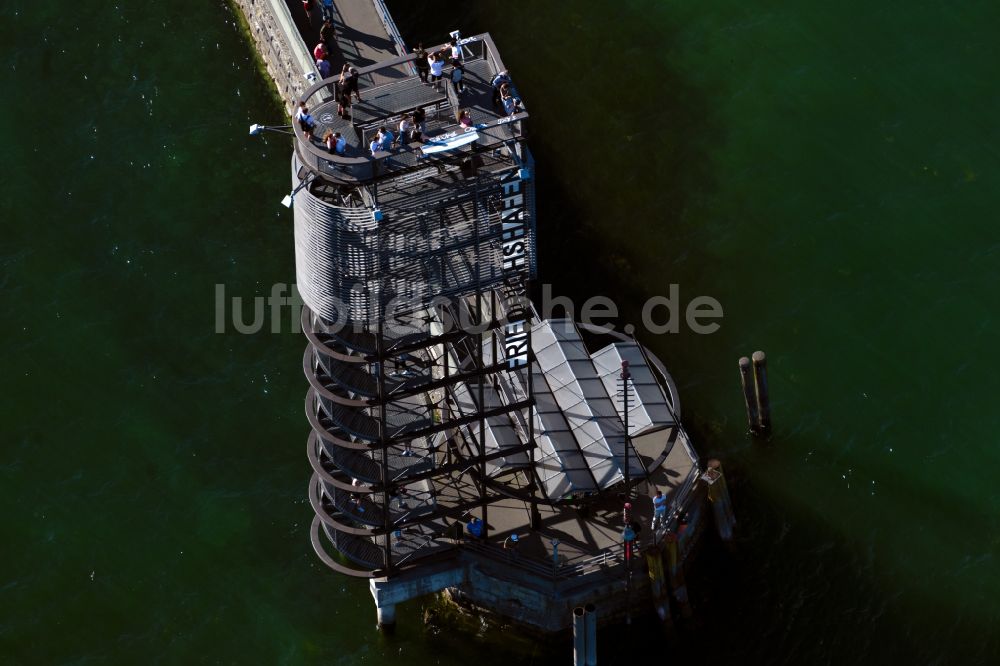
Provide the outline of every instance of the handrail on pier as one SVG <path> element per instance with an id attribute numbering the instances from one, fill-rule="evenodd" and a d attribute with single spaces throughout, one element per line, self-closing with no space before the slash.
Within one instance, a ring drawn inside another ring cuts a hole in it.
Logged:
<path id="1" fill-rule="evenodd" d="M 407 48 L 405 43 L 383 0 L 373 0 L 373 5 L 389 37 L 394 44 L 397 52 L 400 56 L 407 54 Z M 417 74 L 411 62 L 407 66 L 411 75 Z"/>

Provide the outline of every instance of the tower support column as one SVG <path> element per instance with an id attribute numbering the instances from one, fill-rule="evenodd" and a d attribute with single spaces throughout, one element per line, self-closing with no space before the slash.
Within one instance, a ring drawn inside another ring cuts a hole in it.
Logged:
<path id="1" fill-rule="evenodd" d="M 377 619 L 378 628 L 388 630 L 394 628 L 396 620 L 396 605 L 387 603 L 379 604 L 376 601 Z"/>

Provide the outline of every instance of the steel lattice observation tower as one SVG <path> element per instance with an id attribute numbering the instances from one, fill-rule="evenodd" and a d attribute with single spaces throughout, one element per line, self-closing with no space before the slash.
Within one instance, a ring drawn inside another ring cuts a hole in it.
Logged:
<path id="1" fill-rule="evenodd" d="M 627 478 L 632 486 L 663 476 L 679 507 L 699 475 L 698 460 L 680 423 L 676 391 L 661 364 L 634 341 L 619 338 L 594 350 L 590 334 L 568 321 L 540 321 L 527 297 L 528 283 L 536 276 L 534 163 L 525 143 L 526 106 L 509 115 L 495 108 L 490 80 L 505 67 L 489 34 L 463 40 L 466 93 L 424 85 L 412 72 L 410 55 L 360 69 L 363 97 L 349 121 L 338 117 L 334 78 L 318 82 L 302 96 L 317 123 L 316 138 L 335 130 L 349 141 L 344 156 L 331 153 L 296 127 L 292 171 L 297 284 L 305 304 L 301 321 L 308 340 L 302 365 L 309 384 L 305 410 L 312 429 L 307 446 L 313 473 L 308 492 L 313 509 L 312 543 L 322 561 L 341 573 L 370 579 L 380 613 L 412 592 L 454 587 L 480 603 L 489 603 L 461 578 L 470 558 L 557 579 L 593 573 L 584 563 L 618 548 L 617 527 L 600 508 L 601 500 L 621 498 Z M 424 109 L 428 139 L 369 154 L 368 143 L 381 126 L 395 131 L 403 115 Z M 482 539 L 460 540 L 455 529 L 474 515 L 486 525 Z M 503 563 L 497 549 L 512 534 L 521 535 L 518 561 Z M 548 554 L 552 533 L 590 536 L 563 540 L 558 553 Z M 467 130 L 456 123 L 458 107 L 470 110 L 475 126 Z M 632 386 L 620 387 L 622 361 L 630 365 Z M 542 626 L 545 620 L 521 619 Z"/>

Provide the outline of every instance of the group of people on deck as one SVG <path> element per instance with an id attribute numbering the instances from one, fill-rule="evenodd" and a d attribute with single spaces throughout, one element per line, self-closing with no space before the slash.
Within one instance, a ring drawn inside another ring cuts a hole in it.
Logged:
<path id="1" fill-rule="evenodd" d="M 469 512 L 467 524 L 457 521 L 450 525 L 448 532 L 456 544 L 460 542 L 465 534 L 475 541 L 484 537 L 486 524 L 478 517 Z M 658 490 L 652 498 L 653 510 L 652 528 L 654 533 L 661 528 L 671 529 L 667 514 L 668 502 L 662 491 Z M 637 546 L 639 534 L 642 528 L 638 521 L 632 519 L 630 503 L 626 503 L 623 518 L 624 523 L 623 538 L 627 548 Z M 349 507 L 358 513 L 364 513 L 361 492 L 368 487 L 357 479 L 352 479 L 352 491 L 349 500 Z M 509 535 L 503 542 L 503 547 L 510 557 L 515 557 L 519 539 L 516 532 Z M 673 529 L 678 536 L 684 533 L 688 525 L 688 518 L 685 510 L 679 509 L 676 514 L 677 524 Z M 399 499 L 401 510 L 406 508 L 407 489 L 402 486 L 393 493 L 393 499 Z"/>
<path id="2" fill-rule="evenodd" d="M 434 85 L 437 90 L 444 75 L 444 67 L 449 63 L 452 68 L 449 78 L 456 93 L 460 94 L 466 91 L 465 80 L 464 55 L 457 38 L 453 37 L 448 45 L 437 51 L 429 53 L 420 42 L 413 50 L 415 54 L 414 64 L 420 79 L 425 85 Z M 493 103 L 495 107 L 502 107 L 506 115 L 513 115 L 521 111 L 521 101 L 514 93 L 511 77 L 508 70 L 503 70 L 493 77 L 491 84 L 493 91 Z"/>
<path id="3" fill-rule="evenodd" d="M 493 95 L 492 102 L 495 107 L 502 107 L 505 115 L 512 116 L 521 111 L 521 100 L 514 93 L 511 77 L 508 70 L 503 70 L 493 77 L 491 83 L 493 91 Z"/>
<path id="4" fill-rule="evenodd" d="M 320 41 L 313 50 L 316 67 L 321 79 L 329 78 L 332 73 L 332 66 L 330 60 L 330 55 L 333 49 L 333 45 L 335 30 L 333 23 L 334 11 L 333 0 L 319 0 L 322 11 L 323 24 L 320 29 Z M 309 22 L 312 22 L 311 13 L 313 0 L 303 0 L 303 7 Z"/>
<path id="5" fill-rule="evenodd" d="M 359 74 L 357 69 L 345 63 L 342 68 L 338 81 L 335 87 L 336 97 L 338 104 L 338 114 L 345 119 L 351 119 L 350 111 L 352 96 L 353 95 L 359 103 L 361 100 L 359 85 Z"/>
<path id="6" fill-rule="evenodd" d="M 414 62 L 418 75 L 423 83 L 427 85 L 433 84 L 436 89 L 440 89 L 440 82 L 444 77 L 444 67 L 449 63 L 452 69 L 449 75 L 449 79 L 456 93 L 460 94 L 465 92 L 465 76 L 464 59 L 461 47 L 456 38 L 452 38 L 450 44 L 437 51 L 430 53 L 426 51 L 420 42 L 414 50 L 415 56 Z"/>
<path id="7" fill-rule="evenodd" d="M 446 64 L 451 66 L 449 79 L 457 95 L 466 91 L 463 47 L 458 42 L 458 34 L 453 32 L 451 42 L 439 50 L 428 53 L 420 43 L 414 50 L 417 75 L 424 84 L 438 86 L 443 77 Z M 398 134 L 383 126 L 373 136 L 367 148 L 372 155 L 415 141 L 426 141 L 425 111 L 419 107 L 412 113 L 403 115 L 398 124 Z M 345 63 L 335 84 L 335 98 L 338 104 L 338 113 L 342 119 L 351 119 L 351 100 L 361 101 L 358 69 Z M 332 2 L 322 2 L 324 23 L 321 31 L 321 39 L 313 51 L 317 69 L 324 80 L 332 77 L 330 61 L 334 32 Z M 521 111 L 521 102 L 515 93 L 509 71 L 504 69 L 491 79 L 492 105 L 510 117 Z M 294 118 L 308 141 L 312 141 L 316 124 L 305 103 L 300 102 Z M 322 137 L 322 142 L 331 153 L 344 155 L 347 150 L 347 139 L 338 132 L 329 129 Z M 475 126 L 469 109 L 464 108 L 456 110 L 455 121 L 461 128 L 469 129 Z"/>
<path id="8" fill-rule="evenodd" d="M 338 113 L 342 118 L 350 119 L 350 110 L 352 94 L 359 103 L 361 99 L 359 84 L 359 75 L 357 69 L 345 63 L 342 68 L 339 78 L 335 85 L 336 94 L 335 96 L 338 103 Z M 314 48 L 313 52 L 315 63 L 321 79 L 329 79 L 332 74 L 332 67 L 330 63 L 330 48 L 326 39 L 322 39 Z"/>
<path id="9" fill-rule="evenodd" d="M 375 153 L 388 151 L 395 147 L 407 144 L 414 141 L 421 141 L 425 139 L 426 125 L 426 114 L 423 108 L 418 108 L 412 113 L 404 114 L 398 125 L 398 134 L 395 134 L 384 125 L 373 135 L 368 147 L 371 155 L 375 157 Z"/>
<path id="10" fill-rule="evenodd" d="M 332 22 L 334 14 L 334 7 L 333 0 L 319 0 L 318 4 L 320 5 L 323 20 L 326 22 Z M 303 9 L 308 22 L 312 25 L 312 11 L 314 3 L 314 0 L 302 0 Z"/>
<path id="11" fill-rule="evenodd" d="M 396 136 L 383 125 L 373 136 L 369 145 L 369 151 L 374 156 L 377 152 L 388 151 L 392 149 L 396 141 Z"/>

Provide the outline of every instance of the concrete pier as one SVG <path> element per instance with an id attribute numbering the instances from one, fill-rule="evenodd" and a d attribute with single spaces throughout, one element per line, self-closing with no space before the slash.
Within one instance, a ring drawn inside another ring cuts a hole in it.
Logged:
<path id="1" fill-rule="evenodd" d="M 377 613 L 377 621 L 379 628 L 391 627 L 395 622 L 395 606 L 400 603 L 462 585 L 467 578 L 467 568 L 460 562 L 448 562 L 432 571 L 423 571 L 420 576 L 403 576 L 392 579 L 369 579 L 369 588 L 375 602 Z"/>
<path id="2" fill-rule="evenodd" d="M 285 0 L 232 0 L 244 16 L 258 51 L 285 105 L 286 112 L 291 112 L 295 101 L 319 77 L 311 53 L 311 47 L 307 47 Z"/>
<path id="3" fill-rule="evenodd" d="M 376 606 L 377 612 L 377 625 L 379 629 L 390 630 L 395 627 L 396 617 L 396 604 L 384 604 Z"/>
<path id="4" fill-rule="evenodd" d="M 357 67 L 365 67 L 405 53 L 405 46 L 392 19 L 381 0 L 334 0 L 333 23 L 335 30 L 334 42 L 338 48 L 331 61 L 335 72 L 339 72 L 341 65 L 346 62 Z M 301 0 L 277 0 L 284 3 L 295 22 L 295 26 L 311 51 L 320 40 L 319 32 L 322 22 L 321 0 L 315 0 L 311 21 L 307 19 Z"/>
<path id="5" fill-rule="evenodd" d="M 319 2 L 314 3 L 311 23 L 307 18 L 300 0 L 232 0 L 244 16 L 258 51 L 290 116 L 295 102 L 319 77 L 312 54 L 313 47 L 320 41 L 319 32 L 322 21 Z M 334 0 L 335 49 L 329 59 L 335 73 L 345 63 L 361 67 L 405 54 L 405 46 L 393 21 L 381 0 Z"/>

